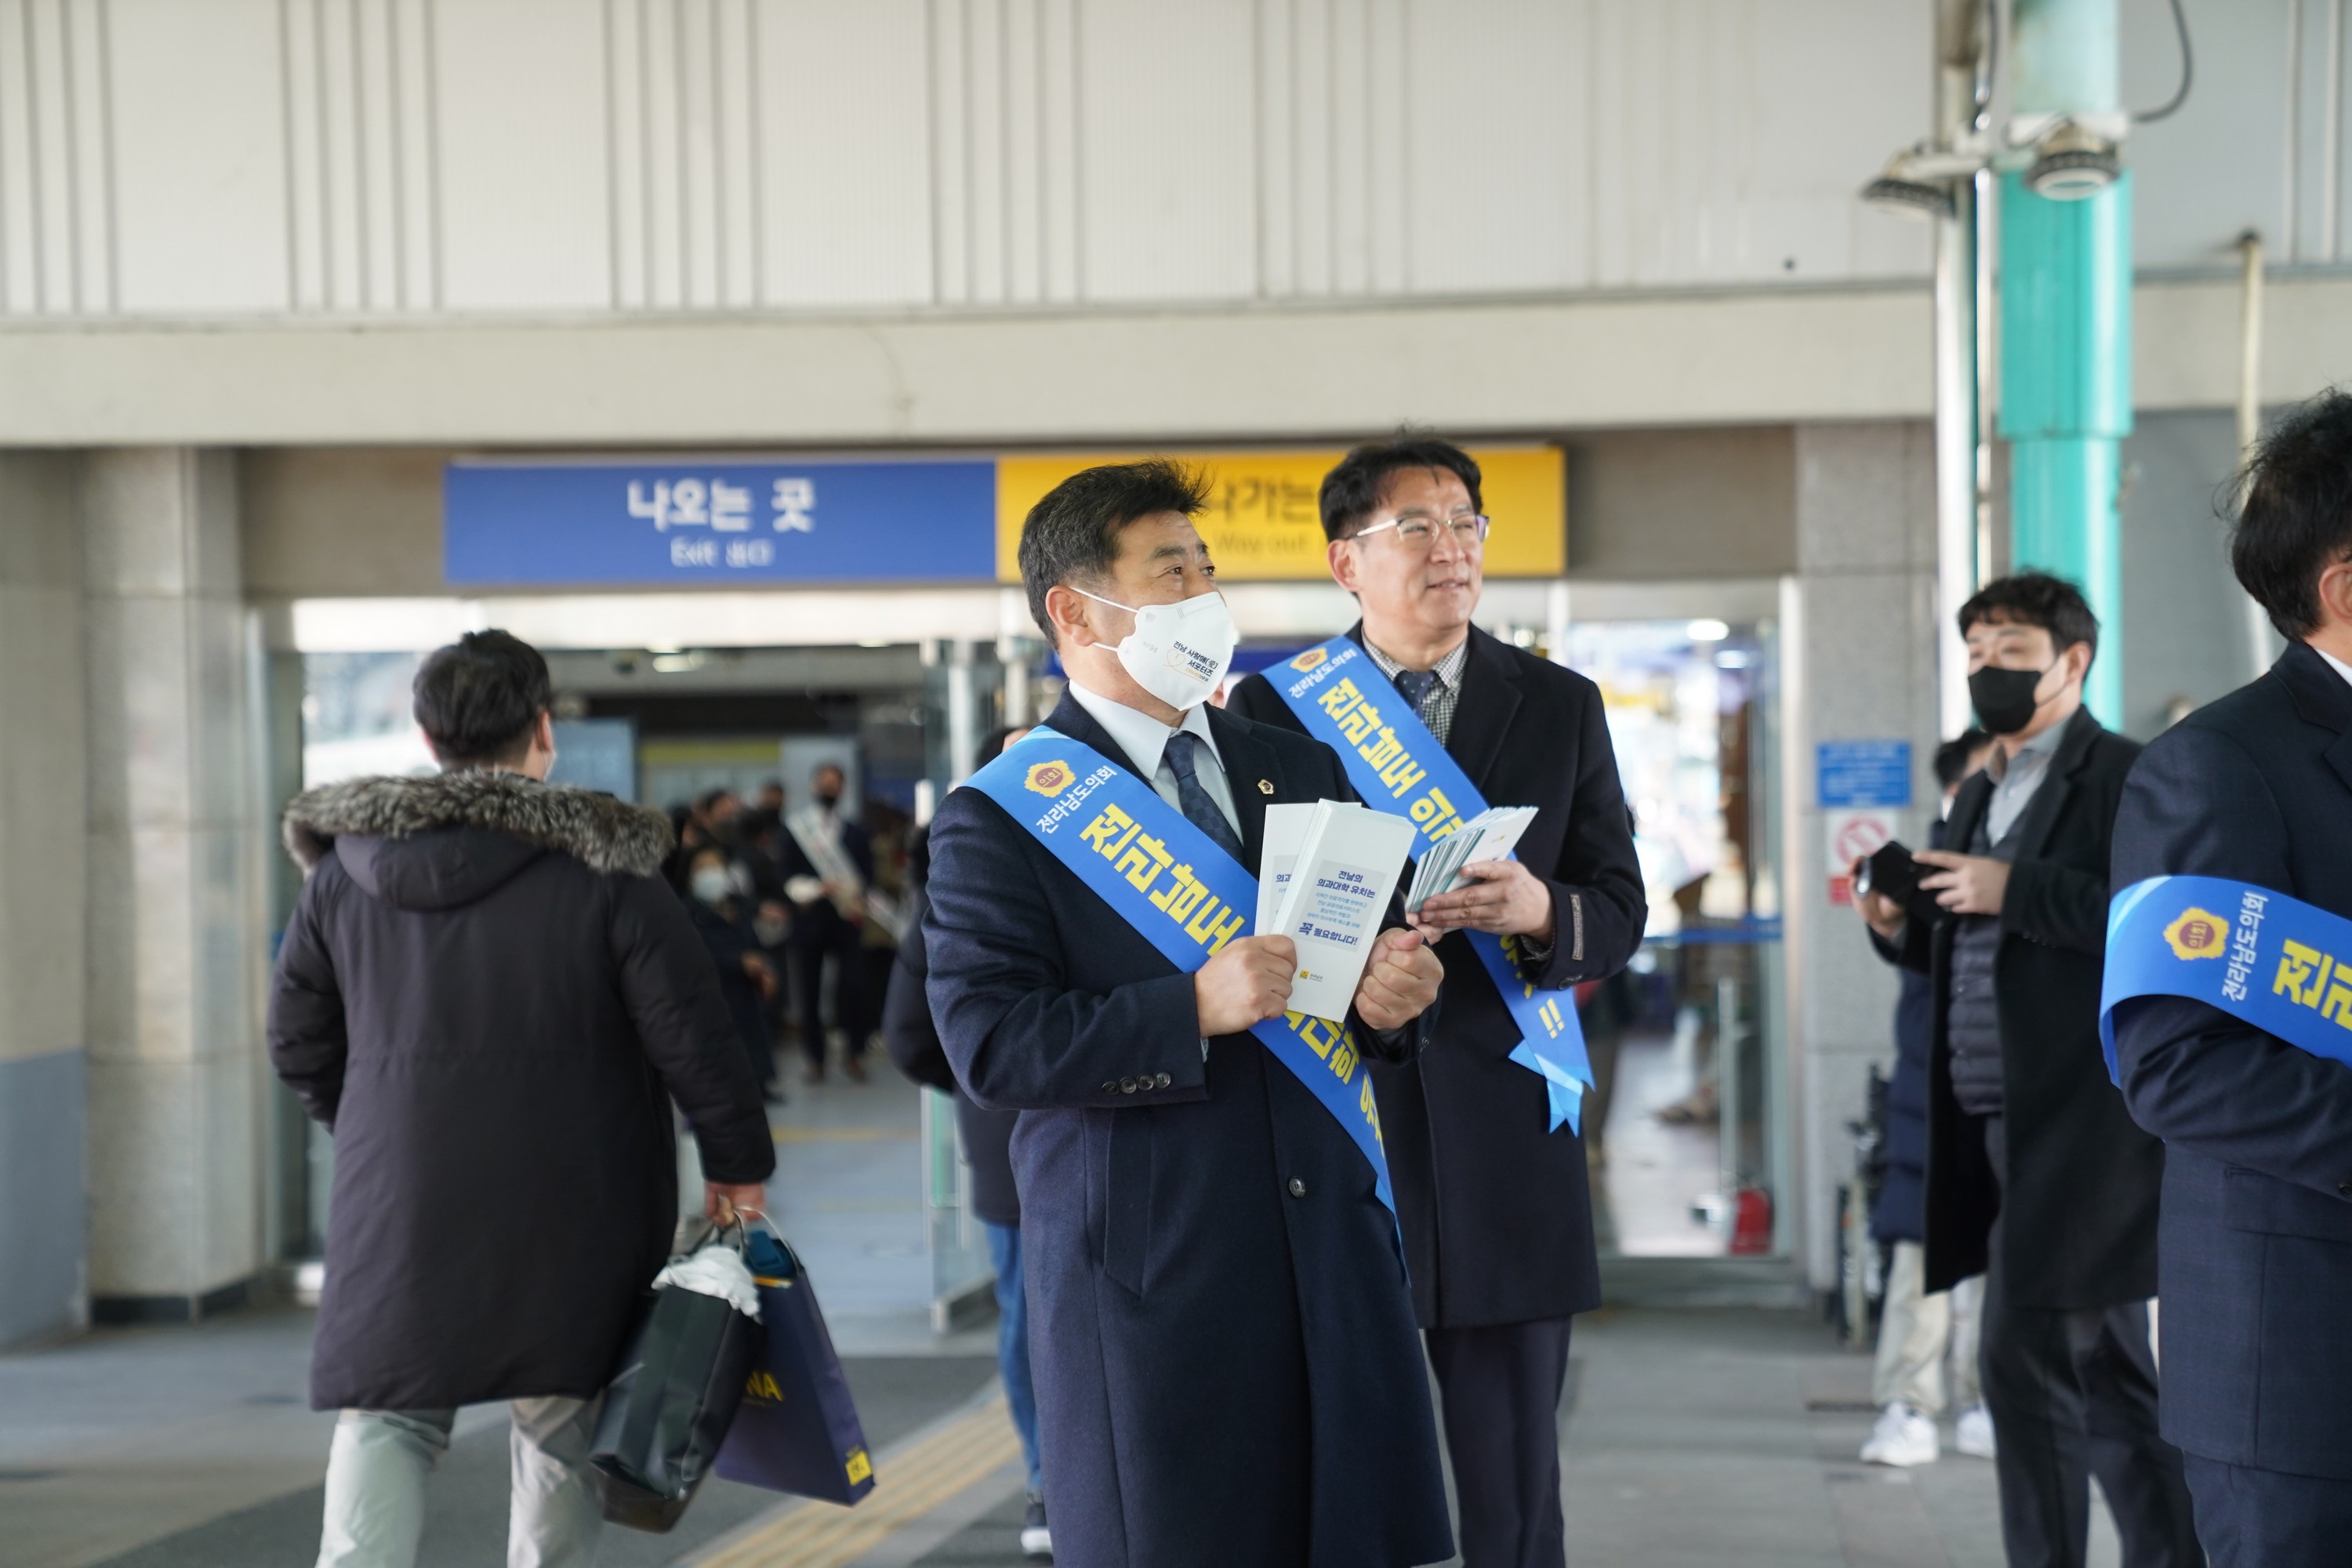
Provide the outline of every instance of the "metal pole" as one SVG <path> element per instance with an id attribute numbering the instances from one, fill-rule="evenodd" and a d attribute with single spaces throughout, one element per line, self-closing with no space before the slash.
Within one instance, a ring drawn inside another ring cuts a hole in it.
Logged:
<path id="1" fill-rule="evenodd" d="M 2263 314 L 2264 248 L 2261 233 L 2251 228 L 2241 236 L 2238 243 L 2242 257 L 2241 348 L 2236 412 L 2236 428 L 2242 473 L 2252 458 L 2260 432 L 2261 354 Z M 2252 678 L 2259 678 L 2277 658 L 2281 646 L 2264 611 L 2250 595 L 2243 604 Z M 2232 499 L 2237 505 L 2244 503 L 2242 487 Z"/>
<path id="2" fill-rule="evenodd" d="M 2092 710 L 2108 726 L 2121 728 L 2123 637 L 2119 499 L 2120 442 L 2133 427 L 2130 392 L 2130 178 L 2127 171 L 2106 188 L 2081 200 L 2059 201 L 2036 195 L 2012 172 L 2000 186 L 2001 432 L 2011 443 L 2012 565 L 2048 571 L 2078 584 L 2102 624 L 2101 649 L 2085 690 Z M 2032 128 L 2058 120 L 2112 124 L 2117 112 L 2117 0 L 2018 0 L 2014 36 L 2016 117 Z"/>
<path id="3" fill-rule="evenodd" d="M 948 676 L 949 764 L 951 782 L 960 783 L 971 773 L 977 739 L 973 645 L 970 639 L 959 638 L 950 640 Z"/>
<path id="4" fill-rule="evenodd" d="M 1935 417 L 1937 493 L 1937 632 L 1940 734 L 1956 735 L 1967 727 L 1969 716 L 1965 646 L 1956 627 L 1958 610 L 1978 586 L 1977 568 L 1979 404 L 1975 184 L 1972 181 L 1954 183 L 1950 213 L 1937 219 L 1935 266 Z M 1944 146 L 1954 146 L 1972 132 L 1977 110 L 1978 22 L 1983 8 L 1976 0 L 1940 0 L 1936 89 L 1937 132 Z"/>

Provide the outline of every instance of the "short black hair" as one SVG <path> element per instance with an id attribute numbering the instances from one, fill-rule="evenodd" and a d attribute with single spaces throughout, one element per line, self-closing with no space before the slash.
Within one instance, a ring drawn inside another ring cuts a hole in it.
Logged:
<path id="1" fill-rule="evenodd" d="M 439 762 L 450 768 L 511 763 L 528 750 L 532 729 L 553 700 L 548 663 L 536 648 L 501 629 L 466 633 L 457 643 L 438 648 L 423 660 L 413 683 L 413 713 Z"/>
<path id="2" fill-rule="evenodd" d="M 2274 627 L 2289 641 L 2301 640 L 2323 623 L 2316 584 L 2326 567 L 2352 555 L 2352 397 L 2333 387 L 2294 408 L 2258 446 L 2243 475 L 2242 505 L 2231 540 L 2232 570 L 2244 589 L 2264 609 Z"/>
<path id="3" fill-rule="evenodd" d="M 998 725 L 982 737 L 975 749 L 975 765 L 983 764 L 1001 756 L 1006 748 L 1016 728 L 1028 728 L 1024 726 Z"/>
<path id="4" fill-rule="evenodd" d="M 1985 584 L 1959 608 L 1956 622 L 1963 637 L 1977 624 L 2000 617 L 2012 623 L 2039 627 L 2049 632 L 2058 652 L 2078 644 L 2087 644 L 2095 659 L 2101 626 L 2080 590 L 2073 584 L 2047 573 L 2029 570 L 1996 579 Z"/>
<path id="5" fill-rule="evenodd" d="M 1055 637 L 1045 603 L 1048 591 L 1077 578 L 1100 579 L 1118 559 L 1118 535 L 1125 527 L 1143 518 L 1171 512 L 1193 517 L 1207 505 L 1207 484 L 1199 471 L 1161 458 L 1140 461 L 1088 468 L 1061 481 L 1033 507 L 1024 521 L 1017 559 L 1034 619 L 1049 642 Z"/>
<path id="6" fill-rule="evenodd" d="M 1970 773 L 1970 761 L 1974 754 L 1991 742 L 1992 737 L 1982 729 L 1971 726 L 1957 737 L 1940 743 L 1935 752 L 1932 765 L 1939 787 L 1948 791 Z"/>
<path id="7" fill-rule="evenodd" d="M 1327 540 L 1337 541 L 1352 535 L 1383 502 L 1391 476 L 1401 470 L 1412 468 L 1449 471 L 1463 480 L 1475 510 L 1484 513 L 1480 466 L 1465 450 L 1425 429 L 1402 427 L 1390 437 L 1356 446 L 1322 480 L 1318 507 Z"/>

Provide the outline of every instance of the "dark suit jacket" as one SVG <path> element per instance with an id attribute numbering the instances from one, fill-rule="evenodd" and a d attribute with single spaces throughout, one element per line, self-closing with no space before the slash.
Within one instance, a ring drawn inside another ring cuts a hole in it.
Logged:
<path id="1" fill-rule="evenodd" d="M 922 926 L 929 898 L 920 883 L 910 891 L 908 903 L 908 931 L 898 948 L 887 988 L 881 1026 L 886 1049 L 894 1064 L 909 1079 L 952 1094 L 963 1156 L 971 1172 L 972 1215 L 989 1224 L 1016 1227 L 1021 1223 L 1018 1193 L 1011 1164 L 1010 1138 L 1020 1112 L 982 1109 L 973 1103 L 958 1084 L 932 1020 L 927 992 L 929 963 Z"/>
<path id="2" fill-rule="evenodd" d="M 1446 971 L 1444 1014 L 1431 1047 L 1412 1062 L 1373 1068 L 1420 1321 L 1432 1327 L 1495 1324 L 1564 1317 L 1600 1305 L 1588 1173 L 1582 1144 L 1564 1129 L 1550 1132 L 1547 1089 L 1540 1077 L 1507 1058 L 1521 1035 L 1465 934 L 1454 932 L 1438 945 Z M 1516 852 L 1551 888 L 1557 937 L 1543 973 L 1527 978 L 1555 990 L 1616 973 L 1638 946 L 1647 914 L 1643 883 L 1599 689 L 1588 679 L 1475 630 L 1446 749 L 1491 805 L 1535 805 L 1539 811 Z M 1300 731 L 1287 705 L 1263 675 L 1239 684 L 1228 710 Z"/>
<path id="3" fill-rule="evenodd" d="M 2352 1341 L 2344 1320 L 2352 1297 L 2352 1070 L 2294 1047 L 2189 999 L 2145 998 L 2117 1008 L 2116 1042 L 2122 1090 L 2140 1124 L 2167 1142 L 2160 1239 L 2163 1433 L 2186 1451 L 2232 1464 L 2352 1480 Z M 2258 884 L 2352 918 L 2352 689 L 2307 645 L 2294 644 L 2265 676 L 2192 715 L 2151 745 L 2128 780 L 2117 827 L 2113 875 L 2117 888 L 2159 874 L 2204 874 Z"/>
<path id="4" fill-rule="evenodd" d="M 821 945 L 832 940 L 848 924 L 830 900 L 822 897 L 806 904 L 793 904 L 793 942 L 797 945 Z M 865 882 L 870 887 L 876 876 L 871 837 L 863 825 L 843 815 L 840 825 L 841 846 Z M 800 877 L 821 878 L 821 874 L 787 826 L 780 834 L 779 869 L 782 882 Z M 813 977 L 803 983 L 815 984 Z"/>
<path id="5" fill-rule="evenodd" d="M 1909 921 L 1896 962 L 1932 974 L 1936 1008 L 1928 1066 L 1928 1152 L 1925 1214 L 1927 1289 L 1940 1290 L 1987 1268 L 1992 1219 L 2001 1214 L 2003 1286 L 2009 1304 L 2039 1310 L 2085 1309 L 2144 1300 L 2156 1294 L 2156 1222 L 2162 1147 L 2136 1126 L 2106 1074 L 2097 1027 L 2113 830 L 2124 781 L 2141 748 L 2102 728 L 2085 709 L 2070 720 L 2049 770 L 2019 822 L 1993 979 L 2000 1029 L 2008 1172 L 1997 1184 L 1979 1121 L 1961 1111 L 1953 1091 L 1948 1024 L 1950 961 L 1958 921 Z M 1964 783 L 1954 803 L 1945 843 L 1966 847 L 1990 807 L 1994 783 L 1982 772 Z"/>
<path id="6" fill-rule="evenodd" d="M 1425 1375 L 1391 1220 L 1363 1155 L 1319 1102 L 1248 1033 L 1201 1042 L 1191 982 L 989 796 L 962 788 L 946 797 L 932 826 L 927 940 L 933 1018 L 960 1081 L 981 1105 L 1021 1110 L 1011 1148 L 1021 1195 L 1031 1341 L 1045 1479 L 1061 1560 L 1097 1568 L 1191 1568 L 1211 1563 L 1253 1568 L 1376 1568 L 1443 1560 L 1451 1542 Z M 1266 805 L 1351 797 L 1338 758 L 1322 745 L 1212 710 L 1208 720 L 1232 787 L 1248 864 L 1257 865 Z M 1066 698 L 1048 722 L 1124 766 L 1129 761 L 1082 707 Z M 1398 1049 L 1416 1048 L 1419 1028 L 1400 1032 Z"/>

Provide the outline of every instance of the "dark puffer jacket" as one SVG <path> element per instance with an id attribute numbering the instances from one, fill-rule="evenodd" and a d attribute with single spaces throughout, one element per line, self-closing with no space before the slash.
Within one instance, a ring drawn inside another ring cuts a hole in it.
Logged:
<path id="1" fill-rule="evenodd" d="M 314 1407 L 437 1408 L 515 1397 L 594 1394 L 604 1384 L 670 1241 L 677 1208 L 672 1097 L 695 1128 L 708 1177 L 734 1184 L 764 1181 L 775 1158 L 761 1097 L 709 956 L 675 894 L 657 877 L 671 835 L 664 816 L 593 793 L 470 771 L 431 777 L 366 779 L 304 794 L 286 810 L 285 839 L 310 876 L 285 935 L 271 994 L 268 1037 L 276 1069 L 335 1137 L 336 1169 L 311 1388 Z"/>

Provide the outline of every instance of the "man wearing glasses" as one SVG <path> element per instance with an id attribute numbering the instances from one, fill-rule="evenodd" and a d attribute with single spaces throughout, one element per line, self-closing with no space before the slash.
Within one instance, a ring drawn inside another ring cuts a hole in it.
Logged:
<path id="1" fill-rule="evenodd" d="M 1568 1361 L 1570 1317 L 1601 1303 L 1587 1169 L 1581 1142 L 1565 1124 L 1554 1129 L 1544 1076 L 1509 1058 L 1524 1036 L 1467 931 L 1514 939 L 1517 974 L 1542 993 L 1606 977 L 1624 966 L 1641 940 L 1647 909 L 1600 692 L 1589 679 L 1496 639 L 1474 626 L 1486 533 L 1477 463 L 1453 444 L 1412 431 L 1353 449 L 1323 480 L 1319 503 L 1333 579 L 1357 597 L 1362 617 L 1348 635 L 1388 681 L 1490 805 L 1534 805 L 1538 811 L 1511 860 L 1468 867 L 1457 889 L 1428 900 L 1421 917 L 1444 965 L 1444 1012 L 1418 1059 L 1373 1070 L 1414 1303 L 1441 1387 L 1444 1422 L 1460 1502 L 1462 1555 L 1479 1568 L 1559 1568 L 1565 1562 L 1556 1419 Z M 1282 693 L 1259 674 L 1238 685 L 1227 707 L 1249 719 L 1304 729 Z"/>

